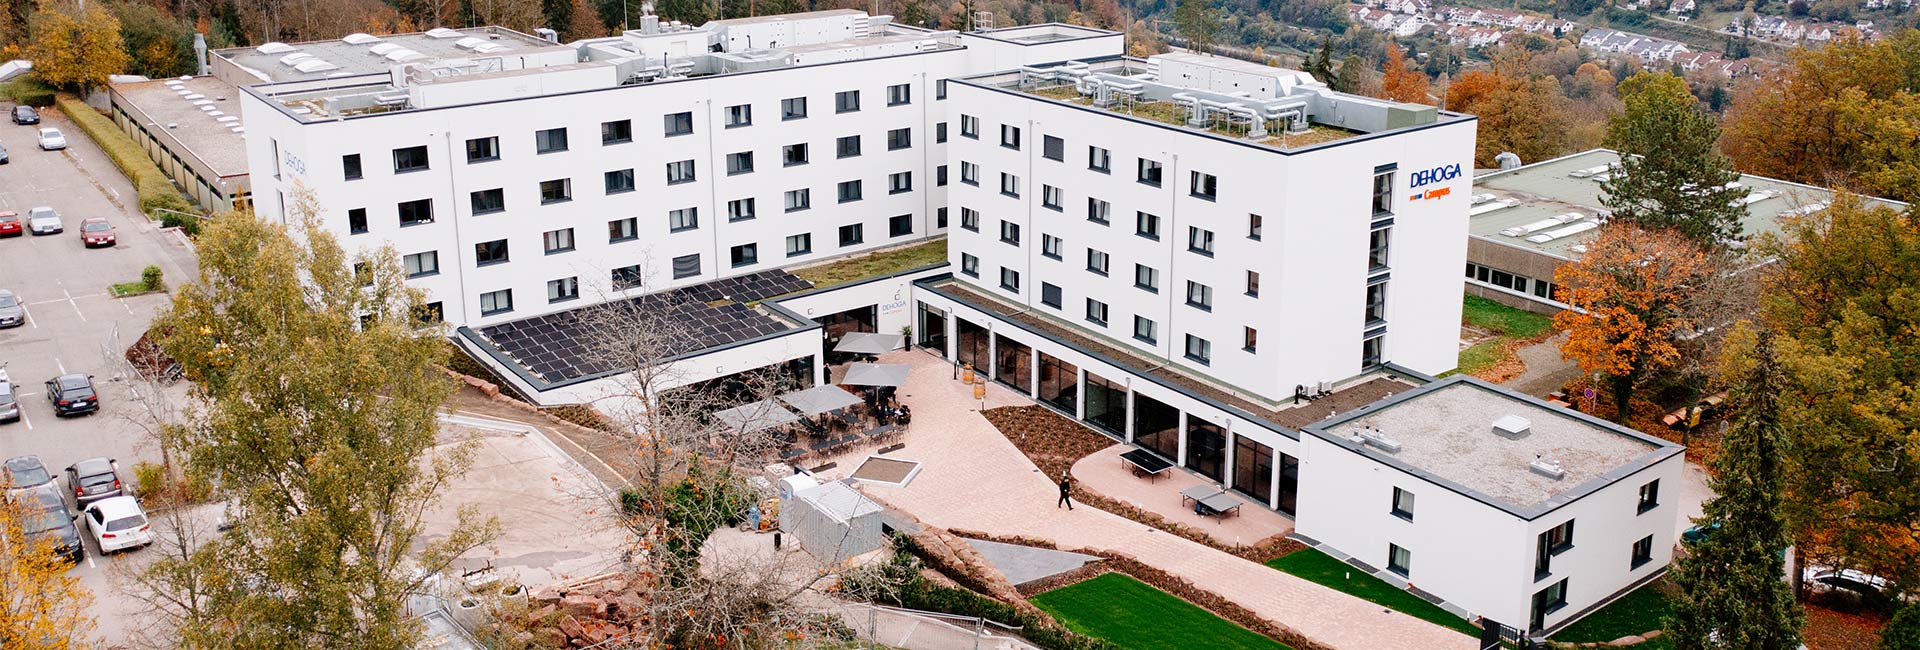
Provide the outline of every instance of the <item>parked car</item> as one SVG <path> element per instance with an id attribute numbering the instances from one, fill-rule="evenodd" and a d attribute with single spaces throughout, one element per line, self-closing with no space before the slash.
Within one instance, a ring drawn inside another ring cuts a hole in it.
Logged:
<path id="1" fill-rule="evenodd" d="M 91 248 L 98 246 L 112 246 L 116 244 L 117 238 L 115 227 L 104 217 L 93 217 L 83 220 L 81 227 L 81 233 L 84 247 Z"/>
<path id="2" fill-rule="evenodd" d="M 4 146 L 0 146 L 0 164 L 8 164 L 10 160 L 6 150 Z"/>
<path id="3" fill-rule="evenodd" d="M 26 318 L 26 312 L 23 304 L 16 294 L 6 289 L 0 289 L 0 328 L 9 328 L 24 325 Z M 0 378 L 4 377 L 4 373 L 0 373 Z"/>
<path id="4" fill-rule="evenodd" d="M 23 235 L 24 230 L 20 217 L 17 212 L 0 210 L 0 237 L 10 237 Z"/>
<path id="5" fill-rule="evenodd" d="M 32 125 L 41 123 L 37 111 L 32 106 L 15 106 L 11 113 L 11 117 L 14 124 L 19 125 Z"/>
<path id="6" fill-rule="evenodd" d="M 0 370 L 0 423 L 17 421 L 22 417 L 17 400 L 17 393 L 4 370 Z"/>
<path id="7" fill-rule="evenodd" d="M 56 416 L 88 414 L 98 411 L 99 401 L 97 393 L 91 382 L 91 375 L 73 373 L 59 376 L 46 382 L 45 391 L 48 401 L 54 408 Z"/>
<path id="8" fill-rule="evenodd" d="M 38 141 L 39 145 L 42 150 L 51 151 L 65 149 L 67 145 L 66 139 L 63 134 L 59 129 L 50 127 L 40 129 Z"/>
<path id="9" fill-rule="evenodd" d="M 154 540 L 149 521 L 135 498 L 126 496 L 117 496 L 96 501 L 84 508 L 82 520 L 95 540 L 101 553 L 105 554 L 150 545 Z"/>
<path id="10" fill-rule="evenodd" d="M 68 487 L 73 490 L 76 503 L 84 508 L 87 504 L 103 499 L 124 495 L 121 481 L 117 474 L 117 461 L 105 458 L 94 458 L 80 461 L 66 468 Z"/>
<path id="11" fill-rule="evenodd" d="M 85 556 L 85 549 L 75 525 L 76 518 L 68 508 L 57 487 L 50 483 L 38 489 L 23 493 L 16 501 L 23 506 L 28 513 L 23 522 L 23 532 L 29 540 L 47 540 L 55 554 L 74 564 L 81 562 Z"/>
<path id="12" fill-rule="evenodd" d="M 1847 592 L 1861 604 L 1879 611 L 1891 611 L 1895 606 L 1889 590 L 1894 586 L 1892 582 L 1882 577 L 1851 569 L 1838 569 L 1810 564 L 1803 573 L 1803 578 L 1812 590 L 1821 592 L 1836 591 Z"/>
<path id="13" fill-rule="evenodd" d="M 41 206 L 28 209 L 27 218 L 27 229 L 35 236 L 61 233 L 64 229 L 61 218 L 57 212 L 50 207 Z"/>
<path id="14" fill-rule="evenodd" d="M 53 484 L 54 478 L 37 456 L 28 455 L 7 459 L 0 468 L 4 468 L 5 482 L 7 488 L 6 493 L 10 499 L 19 494 L 38 488 Z"/>

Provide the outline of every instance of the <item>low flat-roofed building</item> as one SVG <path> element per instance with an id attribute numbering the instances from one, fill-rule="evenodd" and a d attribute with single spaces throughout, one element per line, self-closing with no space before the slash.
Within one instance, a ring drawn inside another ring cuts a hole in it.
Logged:
<path id="1" fill-rule="evenodd" d="M 112 118 L 192 200 L 207 210 L 224 210 L 251 201 L 245 138 L 237 87 L 210 75 L 113 84 L 109 88 Z"/>
<path id="2" fill-rule="evenodd" d="M 1529 311 L 1552 313 L 1566 306 L 1554 299 L 1553 272 L 1561 264 L 1579 259 L 1607 211 L 1602 202 L 1602 182 L 1618 163 L 1619 155 L 1612 150 L 1596 149 L 1476 177 L 1470 217 L 1466 292 Z M 1738 183 L 1750 189 L 1742 231 L 1745 236 L 1778 231 L 1784 217 L 1825 208 L 1834 198 L 1833 190 L 1751 175 L 1742 175 Z M 1903 203 L 1881 199 L 1869 199 L 1876 203 L 1904 209 Z"/>

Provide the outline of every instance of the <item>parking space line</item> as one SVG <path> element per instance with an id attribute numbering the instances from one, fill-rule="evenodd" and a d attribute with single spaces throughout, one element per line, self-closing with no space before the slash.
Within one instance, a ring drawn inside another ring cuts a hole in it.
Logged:
<path id="1" fill-rule="evenodd" d="M 98 553 L 88 553 L 85 557 L 87 563 L 90 568 L 97 568 L 97 564 L 95 562 L 94 557 Z M 84 540 L 82 543 L 84 549 Z"/>
<path id="2" fill-rule="evenodd" d="M 68 374 L 66 369 L 65 369 L 64 365 L 58 357 L 55 357 L 54 359 L 59 370 L 62 375 Z"/>
<path id="3" fill-rule="evenodd" d="M 29 431 L 33 431 L 34 427 L 24 407 L 17 404 L 16 405 L 19 411 L 21 420 L 27 427 Z"/>
<path id="4" fill-rule="evenodd" d="M 75 301 L 74 296 L 63 287 L 62 286 L 62 291 L 66 296 L 66 300 L 80 318 L 82 322 L 86 322 L 88 320 L 80 309 Z"/>

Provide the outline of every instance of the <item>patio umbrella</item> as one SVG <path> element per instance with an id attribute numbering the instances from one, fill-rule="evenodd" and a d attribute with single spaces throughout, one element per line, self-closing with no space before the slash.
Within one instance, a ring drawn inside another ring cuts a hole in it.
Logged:
<path id="1" fill-rule="evenodd" d="M 860 399 L 843 389 L 833 385 L 820 385 L 809 389 L 780 396 L 779 400 L 788 404 L 803 415 L 817 415 L 861 403 Z"/>
<path id="2" fill-rule="evenodd" d="M 876 355 L 883 354 L 900 347 L 904 340 L 903 336 L 896 334 L 884 334 L 860 332 L 851 332 L 844 335 L 834 348 L 834 352 Z"/>
<path id="3" fill-rule="evenodd" d="M 909 372 L 909 366 L 902 364 L 855 363 L 850 365 L 845 377 L 841 383 L 849 385 L 864 386 L 902 386 Z"/>
<path id="4" fill-rule="evenodd" d="M 716 412 L 713 415 L 717 420 L 742 433 L 749 433 L 797 422 L 800 418 L 774 400 L 762 400 Z"/>

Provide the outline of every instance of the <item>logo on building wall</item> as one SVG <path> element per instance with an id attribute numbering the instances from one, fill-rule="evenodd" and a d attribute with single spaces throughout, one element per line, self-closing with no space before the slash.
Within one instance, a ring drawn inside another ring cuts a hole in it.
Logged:
<path id="1" fill-rule="evenodd" d="M 1453 180 L 1459 177 L 1461 173 L 1461 166 L 1457 163 L 1414 172 L 1410 176 L 1410 188 L 1417 190 L 1422 187 Z M 1436 199 L 1449 195 L 1451 188 L 1447 187 L 1442 187 L 1429 190 L 1417 191 L 1409 196 L 1409 200 Z"/>

